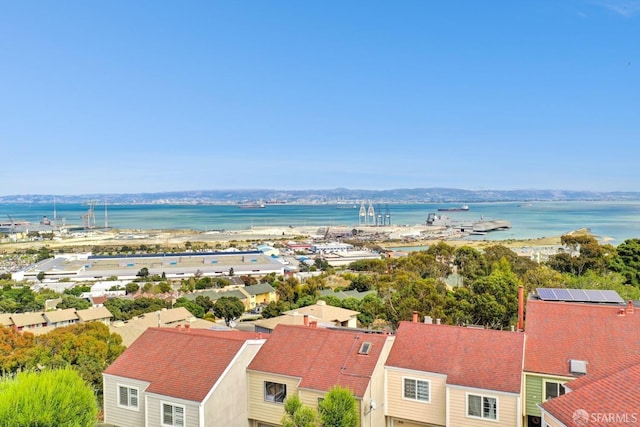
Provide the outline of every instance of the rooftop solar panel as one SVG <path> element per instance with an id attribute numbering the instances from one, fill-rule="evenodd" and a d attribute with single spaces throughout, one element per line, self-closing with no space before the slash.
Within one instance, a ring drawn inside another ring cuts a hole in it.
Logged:
<path id="1" fill-rule="evenodd" d="M 557 300 L 566 301 L 571 301 L 574 299 L 568 289 L 553 289 L 554 292 Z"/>
<path id="2" fill-rule="evenodd" d="M 622 297 L 615 291 L 611 290 L 605 290 L 601 291 L 606 298 L 607 298 L 607 302 L 623 303 L 624 301 Z"/>
<path id="3" fill-rule="evenodd" d="M 538 297 L 542 300 L 551 301 L 562 301 L 585 302 L 608 303 L 624 303 L 624 301 L 615 290 L 592 290 L 574 289 L 552 288 L 537 288 Z"/>
<path id="4" fill-rule="evenodd" d="M 585 292 L 590 301 L 595 302 L 608 302 L 606 297 L 604 296 L 600 290 L 585 290 Z"/>
<path id="5" fill-rule="evenodd" d="M 569 289 L 568 291 L 572 297 L 573 301 L 582 302 L 586 302 L 590 301 L 590 300 L 585 291 L 581 289 Z"/>
<path id="6" fill-rule="evenodd" d="M 556 297 L 554 293 L 553 289 L 543 288 L 537 288 L 537 292 L 540 299 L 545 300 L 556 300 Z"/>

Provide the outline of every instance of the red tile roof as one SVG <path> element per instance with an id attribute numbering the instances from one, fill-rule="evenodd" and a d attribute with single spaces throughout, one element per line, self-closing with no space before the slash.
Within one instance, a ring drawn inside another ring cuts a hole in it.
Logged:
<path id="1" fill-rule="evenodd" d="M 603 367 L 592 374 L 588 374 L 567 384 L 572 391 L 560 397 L 544 402 L 541 406 L 543 410 L 568 426 L 574 425 L 573 417 L 576 410 L 584 410 L 589 416 L 588 426 L 626 426 L 640 422 L 640 405 L 638 401 L 640 393 L 640 354 L 636 354 L 616 364 Z"/>
<path id="2" fill-rule="evenodd" d="M 104 295 L 102 296 L 95 296 L 91 298 L 94 305 L 98 305 L 103 304 L 109 299 L 108 296 Z"/>
<path id="3" fill-rule="evenodd" d="M 626 305 L 607 305 L 588 303 L 577 303 L 528 300 L 526 308 L 525 332 L 527 337 L 527 348 L 524 371 L 531 372 L 567 376 L 576 376 L 570 373 L 570 359 L 587 361 L 587 374 L 591 371 L 625 358 L 632 354 L 640 353 L 640 310 L 636 309 L 634 313 L 627 312 Z"/>
<path id="4" fill-rule="evenodd" d="M 446 375 L 448 384 L 515 393 L 521 393 L 521 377 L 525 338 L 524 333 L 443 325 L 406 322 L 401 322 L 396 335 L 396 339 L 385 366 L 415 370 Z"/>
<path id="5" fill-rule="evenodd" d="M 171 328 L 149 328 L 135 341 L 104 371 L 107 374 L 149 382 L 148 392 L 194 401 L 201 402 L 248 339 L 268 338 L 252 332 L 232 331 L 190 330 Z"/>
<path id="6" fill-rule="evenodd" d="M 336 385 L 349 388 L 356 397 L 363 397 L 384 345 L 389 336 L 377 334 L 287 325 L 278 325 L 248 367 L 249 370 L 291 376 L 300 378 L 299 387 L 326 392 Z M 368 342 L 372 344 L 368 355 L 358 354 L 363 342 Z"/>

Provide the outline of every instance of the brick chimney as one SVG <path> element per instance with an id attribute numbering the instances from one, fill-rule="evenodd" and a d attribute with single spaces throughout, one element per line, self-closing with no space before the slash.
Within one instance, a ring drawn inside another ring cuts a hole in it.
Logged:
<path id="1" fill-rule="evenodd" d="M 317 328 L 317 321 L 314 320 L 309 322 L 309 327 L 315 329 Z"/>
<path id="2" fill-rule="evenodd" d="M 634 308 L 633 301 L 629 299 L 626 311 L 627 314 L 634 314 Z"/>
<path id="3" fill-rule="evenodd" d="M 304 314 L 303 317 L 304 322 L 304 326 L 307 327 L 309 326 L 309 318 L 307 314 Z"/>
<path id="4" fill-rule="evenodd" d="M 519 286 L 518 295 L 518 320 L 517 329 L 521 332 L 524 328 L 524 288 L 521 284 L 521 286 Z"/>
<path id="5" fill-rule="evenodd" d="M 413 315 L 412 320 L 413 323 L 418 323 L 418 311 L 413 311 Z"/>

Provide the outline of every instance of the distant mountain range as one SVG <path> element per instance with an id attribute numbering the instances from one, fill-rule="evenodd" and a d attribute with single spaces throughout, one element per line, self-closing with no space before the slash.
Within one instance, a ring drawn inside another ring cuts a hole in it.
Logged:
<path id="1" fill-rule="evenodd" d="M 632 201 L 640 201 L 640 192 L 600 192 L 557 190 L 470 190 L 447 188 L 424 188 L 381 190 L 364 190 L 338 188 L 321 190 L 273 190 L 265 189 L 182 191 L 148 193 L 112 194 L 56 195 L 16 195 L 0 196 L 0 203 L 51 203 L 54 199 L 58 203 L 83 203 L 92 200 L 98 202 L 106 201 L 110 204 L 228 204 L 254 202 L 271 203 L 353 203 L 365 201 L 393 203 L 432 203 L 455 202 L 461 203 L 499 201 L 569 201 L 573 200 Z"/>

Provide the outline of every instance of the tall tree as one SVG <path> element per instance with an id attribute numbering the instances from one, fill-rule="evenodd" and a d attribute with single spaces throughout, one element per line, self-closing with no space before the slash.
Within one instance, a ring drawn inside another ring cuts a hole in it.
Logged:
<path id="1" fill-rule="evenodd" d="M 227 326 L 229 326 L 231 321 L 240 317 L 244 312 L 244 306 L 242 302 L 236 297 L 220 297 L 215 303 L 213 310 L 214 314 L 216 317 L 224 319 Z"/>

